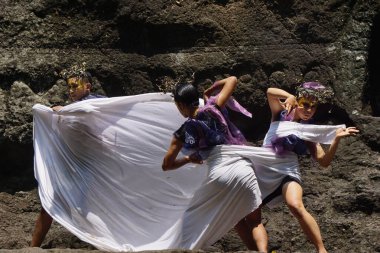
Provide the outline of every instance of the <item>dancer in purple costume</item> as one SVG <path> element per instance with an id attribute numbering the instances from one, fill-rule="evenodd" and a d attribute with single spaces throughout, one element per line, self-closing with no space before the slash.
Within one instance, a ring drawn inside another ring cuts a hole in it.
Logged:
<path id="1" fill-rule="evenodd" d="M 188 163 L 202 163 L 207 160 L 208 170 L 208 180 L 201 189 L 197 191 L 192 205 L 185 214 L 183 244 L 188 248 L 201 248 L 220 239 L 216 237 L 208 238 L 202 238 L 203 242 L 195 243 L 198 234 L 209 233 L 211 228 L 218 232 L 218 226 L 223 226 L 230 221 L 237 231 L 239 235 L 249 248 L 256 248 L 248 243 L 253 242 L 252 231 L 255 225 L 251 217 L 255 217 L 254 210 L 261 204 L 261 196 L 251 162 L 242 157 L 231 162 L 226 158 L 218 154 L 214 147 L 218 145 L 244 145 L 246 140 L 241 132 L 229 119 L 226 107 L 251 117 L 251 114 L 237 103 L 231 96 L 237 84 L 236 76 L 217 81 L 204 94 L 205 106 L 199 108 L 199 95 L 197 90 L 192 84 L 178 84 L 174 92 L 174 99 L 180 112 L 187 120 L 174 134 L 172 141 L 163 162 L 163 170 L 174 170 Z M 199 223 L 198 219 L 209 216 L 213 217 L 210 224 L 203 224 L 195 229 L 193 223 Z M 193 150 L 191 154 L 178 158 L 181 148 Z M 189 229 L 196 234 L 185 235 Z"/>
<path id="2" fill-rule="evenodd" d="M 297 97 L 281 89 L 275 88 L 269 88 L 267 91 L 268 102 L 272 113 L 272 122 L 277 121 L 291 121 L 301 123 L 310 123 L 317 109 L 318 103 L 326 103 L 333 95 L 332 90 L 316 82 L 307 82 L 300 85 L 297 89 Z M 275 191 L 263 200 L 263 206 L 276 198 L 282 196 L 292 214 L 296 217 L 308 239 L 312 242 L 319 253 L 325 253 L 327 251 L 323 243 L 319 227 L 316 221 L 306 209 L 302 201 L 303 191 L 300 180 L 291 176 L 286 176 Z M 304 141 L 294 135 L 290 135 L 285 137 L 269 139 L 267 134 L 263 146 L 272 147 L 276 153 L 281 154 L 282 152 L 291 151 L 299 155 L 304 155 L 309 153 L 322 167 L 326 167 L 330 165 L 336 152 L 341 139 L 348 136 L 355 136 L 359 131 L 354 127 L 349 127 L 345 128 L 339 128 L 336 132 L 335 138 L 326 152 L 319 143 L 315 143 Z M 267 235 L 265 230 L 261 225 L 255 231 L 261 242 L 267 240 Z"/>

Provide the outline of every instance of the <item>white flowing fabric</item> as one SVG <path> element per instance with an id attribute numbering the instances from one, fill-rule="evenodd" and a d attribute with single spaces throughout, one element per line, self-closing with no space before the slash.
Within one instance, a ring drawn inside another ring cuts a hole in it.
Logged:
<path id="1" fill-rule="evenodd" d="M 227 145 L 214 147 L 206 156 L 208 160 L 202 165 L 187 165 L 171 172 L 163 172 L 160 165 L 170 143 L 173 133 L 185 120 L 179 113 L 169 94 L 152 93 L 135 96 L 91 99 L 71 104 L 56 112 L 45 106 L 37 104 L 33 107 L 34 123 L 35 176 L 39 184 L 39 193 L 42 205 L 53 218 L 81 239 L 102 250 L 111 251 L 137 251 L 181 248 L 188 249 L 198 249 L 212 244 L 226 233 L 242 218 L 261 205 L 261 196 L 252 164 L 261 171 L 293 171 L 298 169 L 297 155 L 291 153 L 281 157 L 275 155 L 271 148 Z M 281 123 L 277 129 L 282 129 Z"/>
<path id="2" fill-rule="evenodd" d="M 56 114 L 49 108 L 38 104 L 33 107 L 34 119 L 35 175 L 39 183 L 39 193 L 43 207 L 57 221 L 78 237 L 100 249 L 110 251 L 131 251 L 179 248 L 201 248 L 209 245 L 219 239 L 233 227 L 239 220 L 252 211 L 261 203 L 260 192 L 250 163 L 240 157 L 227 157 L 210 153 L 209 164 L 221 162 L 218 166 L 202 166 L 188 165 L 172 172 L 163 172 L 161 168 L 162 160 L 170 143 L 173 133 L 185 120 L 179 113 L 170 95 L 154 93 L 128 97 L 102 98 L 82 101 L 66 106 Z"/>
<path id="3" fill-rule="evenodd" d="M 298 123 L 289 121 L 276 121 L 271 123 L 270 127 L 264 139 L 263 146 L 271 146 L 271 141 L 275 138 L 280 137 L 284 137 L 293 134 L 303 140 L 313 142 L 315 143 L 330 144 L 335 137 L 337 128 L 346 128 L 345 124 L 339 125 L 324 125 L 302 124 Z"/>
<path id="4" fill-rule="evenodd" d="M 270 127 L 263 141 L 263 146 L 270 148 L 272 147 L 271 141 L 276 138 L 288 136 L 293 134 L 303 140 L 313 142 L 315 143 L 330 144 L 335 137 L 337 128 L 345 128 L 345 125 L 322 125 L 304 124 L 288 121 L 276 121 L 271 123 Z M 288 157 L 292 156 L 294 160 L 294 166 L 283 165 L 280 169 L 266 166 L 255 166 L 255 172 L 257 176 L 260 189 L 261 190 L 263 199 L 273 192 L 279 187 L 286 176 L 290 176 L 296 179 L 300 182 L 302 181 L 298 163 L 298 156 L 292 152 L 288 151 L 276 156 L 279 158 L 282 157 Z M 272 208 L 281 203 L 283 199 L 281 194 L 271 200 L 267 205 Z"/>

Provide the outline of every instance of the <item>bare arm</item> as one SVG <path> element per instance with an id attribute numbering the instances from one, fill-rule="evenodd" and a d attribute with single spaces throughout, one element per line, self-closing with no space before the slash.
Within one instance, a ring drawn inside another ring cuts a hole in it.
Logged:
<path id="1" fill-rule="evenodd" d="M 329 166 L 331 163 L 334 157 L 338 147 L 339 141 L 340 140 L 334 140 L 330 146 L 327 152 L 325 152 L 321 145 L 318 143 L 313 147 L 308 149 L 312 149 L 311 154 L 314 158 L 321 166 L 325 168 Z"/>
<path id="2" fill-rule="evenodd" d="M 268 101 L 271 111 L 272 117 L 272 121 L 274 121 L 282 110 L 286 109 L 289 113 L 291 110 L 296 104 L 296 100 L 295 96 L 289 93 L 284 90 L 276 88 L 268 88 L 267 91 L 267 97 Z M 279 99 L 285 99 L 284 103 Z"/>
<path id="3" fill-rule="evenodd" d="M 189 156 L 185 156 L 181 158 L 177 158 L 178 155 L 183 146 L 182 142 L 175 137 L 173 137 L 169 148 L 163 160 L 162 168 L 164 171 L 173 170 L 174 170 L 190 162 L 195 163 L 202 164 L 203 162 L 196 153 L 194 153 Z"/>
<path id="4" fill-rule="evenodd" d="M 217 100 L 216 103 L 219 107 L 223 107 L 231 96 L 233 92 L 237 85 L 237 79 L 234 75 L 230 77 L 216 81 L 211 87 L 204 91 L 204 98 L 206 102 L 207 100 L 215 90 L 221 89 Z"/>
<path id="5" fill-rule="evenodd" d="M 311 154 L 318 162 L 322 167 L 326 167 L 330 165 L 334 157 L 338 147 L 340 140 L 345 137 L 350 136 L 356 135 L 359 131 L 354 127 L 349 127 L 345 129 L 341 128 L 336 131 L 336 136 L 326 152 L 324 150 L 320 144 L 318 142 L 314 148 L 308 148 L 311 150 Z"/>

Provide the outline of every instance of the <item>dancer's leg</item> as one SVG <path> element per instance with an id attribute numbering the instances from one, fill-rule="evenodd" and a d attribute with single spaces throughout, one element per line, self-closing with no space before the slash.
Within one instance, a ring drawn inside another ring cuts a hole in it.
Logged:
<path id="1" fill-rule="evenodd" d="M 283 187 L 283 194 L 285 201 L 293 215 L 296 217 L 308 239 L 314 244 L 319 253 L 325 253 L 327 252 L 325 248 L 323 243 L 322 238 L 319 227 L 316 221 L 305 208 L 302 199 L 303 191 L 301 185 L 298 183 L 293 181 L 286 183 Z"/>
<path id="2" fill-rule="evenodd" d="M 249 250 L 257 250 L 257 248 L 251 234 L 251 230 L 246 221 L 244 217 L 243 219 L 238 222 L 239 223 L 235 225 L 235 230 L 243 242 Z"/>
<path id="3" fill-rule="evenodd" d="M 248 215 L 237 224 L 235 228 L 240 237 L 243 241 L 249 250 L 256 250 L 260 252 L 267 252 L 268 242 L 268 238 L 267 233 L 264 226 L 261 222 L 261 208 L 259 208 Z"/>
<path id="4" fill-rule="evenodd" d="M 41 210 L 39 215 L 36 221 L 34 231 L 32 236 L 31 247 L 40 247 L 45 237 L 51 226 L 53 220 L 51 216 L 46 212 L 44 208 L 41 207 Z"/>

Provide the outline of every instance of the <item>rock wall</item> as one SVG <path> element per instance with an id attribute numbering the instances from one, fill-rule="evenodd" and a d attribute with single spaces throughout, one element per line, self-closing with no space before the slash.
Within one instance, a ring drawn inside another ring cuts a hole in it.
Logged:
<path id="1" fill-rule="evenodd" d="M 255 115 L 252 121 L 235 116 L 239 126 L 250 140 L 259 144 L 269 124 L 269 111 L 265 95 L 266 88 L 273 86 L 293 91 L 293 84 L 303 81 L 317 80 L 334 88 L 336 95 L 332 106 L 321 107 L 316 119 L 325 123 L 343 123 L 356 126 L 361 130 L 360 136 L 342 141 L 335 161 L 329 169 L 321 170 L 307 158 L 303 163 L 305 204 L 318 219 L 328 249 L 337 252 L 369 252 L 380 251 L 380 200 L 380 78 L 379 67 L 380 2 L 375 0 L 281 1 L 251 0 L 148 0 L 142 1 L 120 0 L 0 0 L 0 149 L 2 161 L 0 168 L 0 188 L 3 210 L 7 211 L 7 220 L 15 212 L 8 204 L 8 199 L 18 199 L 21 191 L 32 195 L 33 203 L 22 215 L 36 215 L 38 203 L 35 197 L 36 183 L 33 178 L 32 120 L 31 108 L 35 103 L 52 104 L 65 104 L 67 100 L 65 82 L 55 74 L 74 63 L 85 61 L 96 80 L 95 90 L 111 96 L 130 95 L 158 91 L 168 82 L 192 81 L 201 91 L 215 80 L 232 74 L 239 78 L 239 88 L 234 95 Z M 285 207 L 274 210 L 265 210 L 264 215 L 269 233 L 271 250 L 311 252 L 312 247 L 306 240 L 298 224 Z M 28 222 L 20 223 L 19 237 L 25 238 L 9 243 L 7 233 L 11 225 L 3 225 L 0 248 L 20 248 L 28 246 L 28 237 L 33 225 Z M 229 241 L 231 237 L 227 237 L 216 244 L 217 250 L 244 250 L 243 246 Z M 77 247 L 70 244 L 54 244 L 60 233 L 51 238 L 50 246 Z"/>

